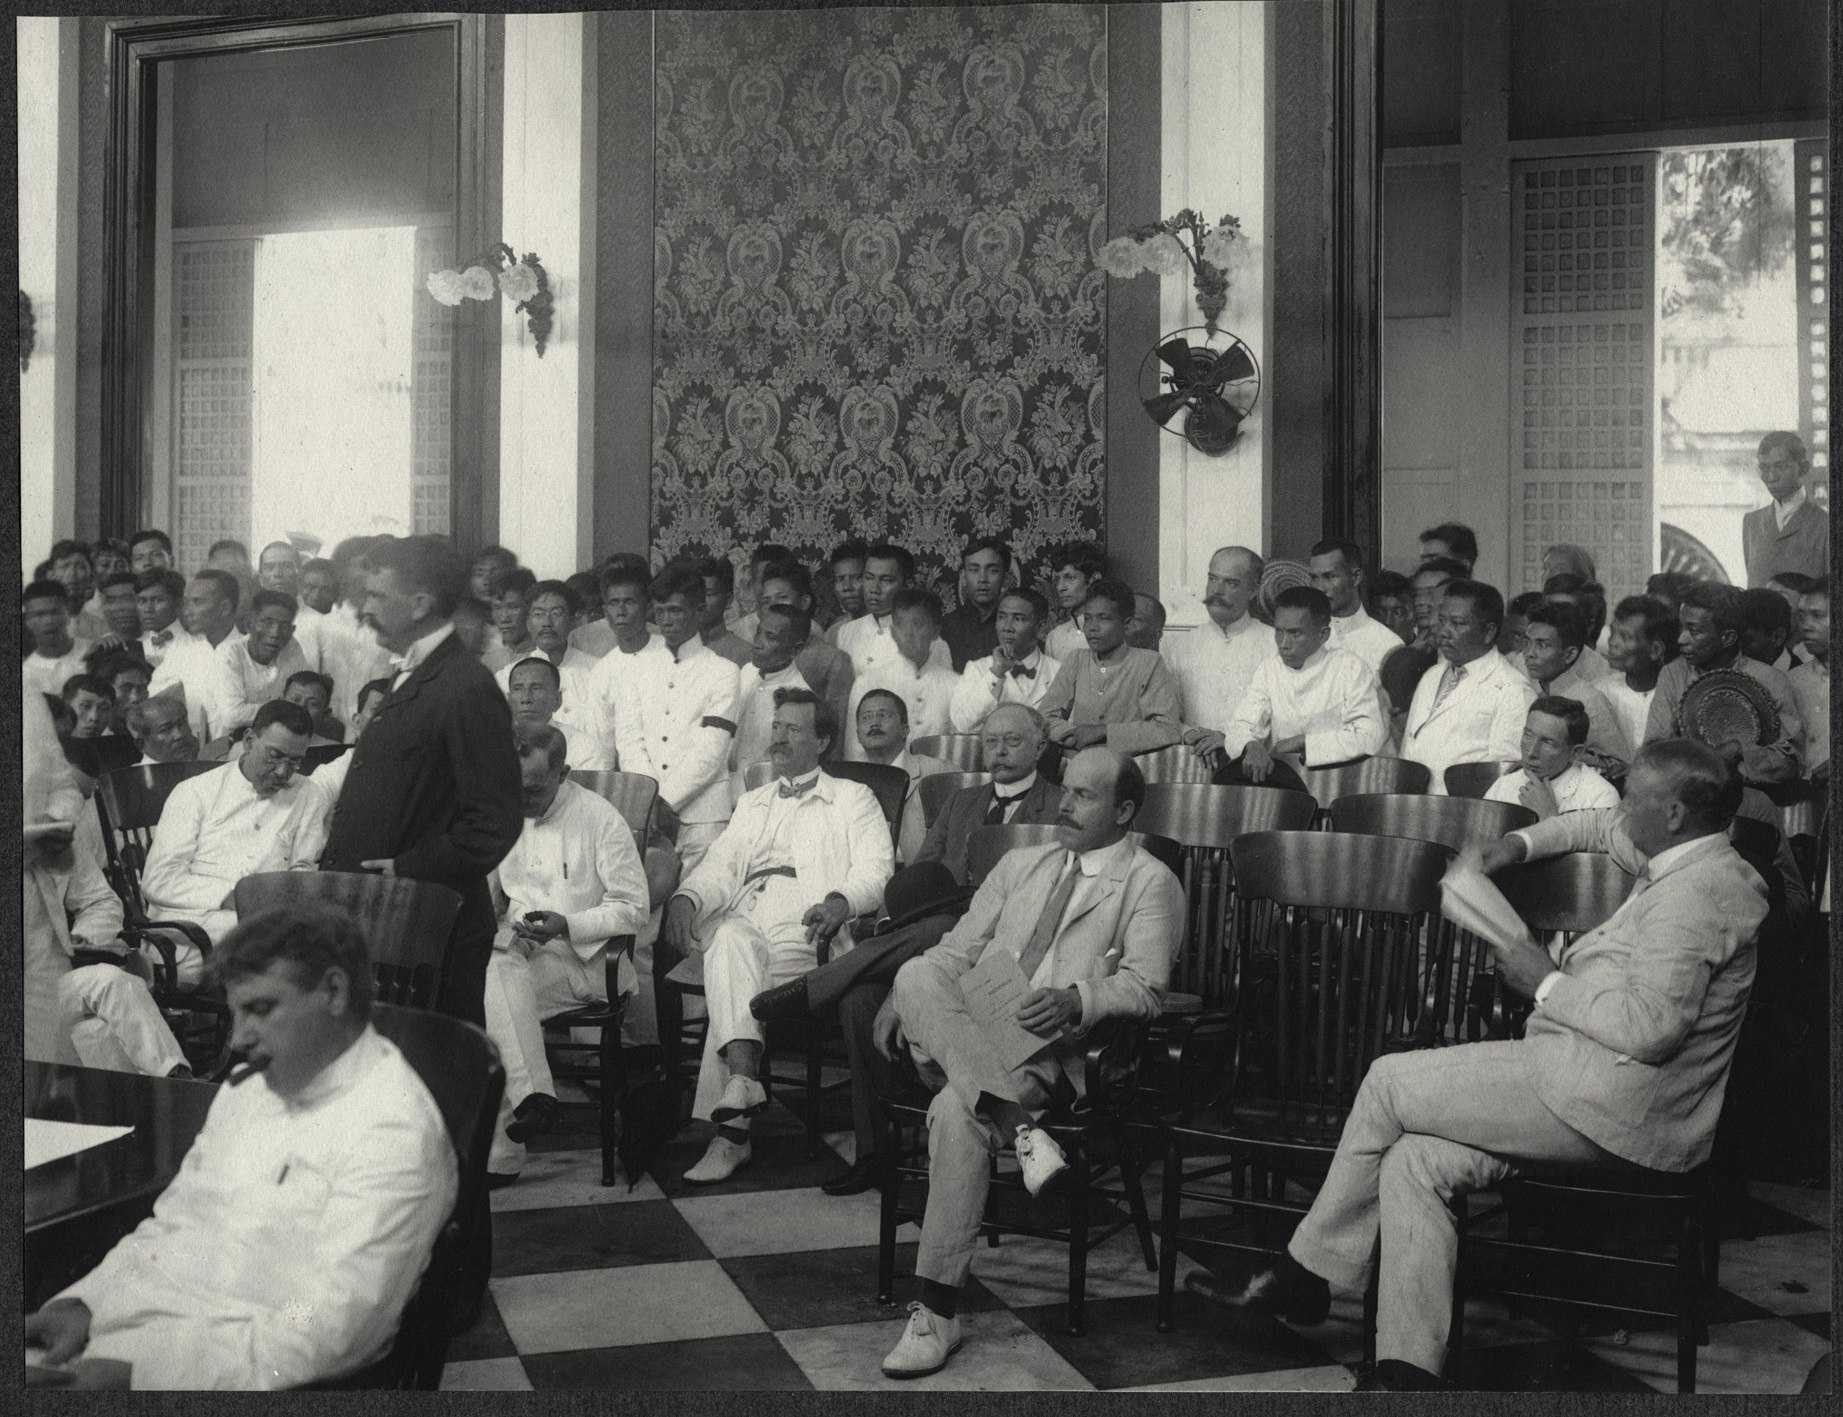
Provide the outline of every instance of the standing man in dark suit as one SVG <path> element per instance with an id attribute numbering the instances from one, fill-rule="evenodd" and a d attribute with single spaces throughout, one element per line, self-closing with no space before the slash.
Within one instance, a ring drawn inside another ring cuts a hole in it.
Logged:
<path id="1" fill-rule="evenodd" d="M 1789 431 L 1768 432 L 1758 445 L 1758 475 L 1774 502 L 1744 515 L 1742 532 L 1747 587 L 1762 588 L 1779 573 L 1791 571 L 1815 578 L 1828 573 L 1829 514 L 1809 497 L 1810 457 L 1800 437 Z"/>
<path id="2" fill-rule="evenodd" d="M 463 904 L 445 955 L 437 1007 L 443 1013 L 484 1025 L 484 982 L 496 922 L 486 878 L 517 842 L 522 827 L 520 766 L 513 746 L 511 711 L 488 670 L 455 638 L 450 619 L 467 586 L 468 564 L 445 539 L 415 536 L 382 543 L 370 556 L 362 620 L 375 629 L 395 671 L 391 692 L 377 705 L 357 746 L 333 817 L 322 865 L 330 869 L 368 870 L 442 884 L 461 893 Z"/>
<path id="3" fill-rule="evenodd" d="M 915 861 L 893 878 L 885 893 L 892 917 L 899 914 L 894 902 L 904 898 L 937 899 L 938 908 L 913 911 L 909 920 L 794 980 L 756 996 L 750 1010 L 763 1021 L 836 1013 L 844 1033 L 852 1085 L 852 1110 L 856 1147 L 854 1164 L 821 1187 L 828 1195 L 854 1195 L 876 1184 L 875 1099 L 888 1066 L 873 1044 L 873 1024 L 901 965 L 936 944 L 951 928 L 969 892 L 952 890 L 952 885 L 965 886 L 968 842 L 973 831 L 987 825 L 1057 824 L 1062 790 L 1036 769 L 1048 738 L 1044 721 L 1032 707 L 1007 703 L 993 710 L 981 726 L 982 752 L 993 782 L 964 788 L 948 800 L 928 833 Z M 952 880 L 938 879 L 942 865 Z"/>

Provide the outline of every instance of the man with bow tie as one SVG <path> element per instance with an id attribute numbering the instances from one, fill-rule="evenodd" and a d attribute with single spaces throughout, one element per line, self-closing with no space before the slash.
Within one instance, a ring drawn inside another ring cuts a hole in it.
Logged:
<path id="1" fill-rule="evenodd" d="M 1037 709 L 1063 665 L 1041 649 L 1041 637 L 1050 612 L 1044 595 L 1026 586 L 1005 590 L 993 618 L 997 642 L 991 654 L 967 664 L 950 702 L 950 716 L 956 733 L 974 732 L 997 705 L 1015 703 Z"/>
<path id="2" fill-rule="evenodd" d="M 1127 838 L 1145 791 L 1143 774 L 1130 758 L 1098 746 L 1076 753 L 1065 770 L 1055 844 L 1012 850 L 999 861 L 956 926 L 937 946 L 902 967 L 876 1029 L 877 1045 L 889 1057 L 906 1045 L 925 1079 L 938 1090 L 929 1110 L 929 1189 L 915 1265 L 921 1291 L 902 1337 L 882 1364 L 887 1377 L 919 1377 L 939 1370 L 962 1342 L 956 1307 L 982 1220 L 993 1157 L 1001 1147 L 1015 1147 L 1026 1189 L 1034 1196 L 1068 1168 L 1059 1146 L 1036 1121 L 1054 1102 L 1082 1097 L 1084 1036 L 1102 1021 L 1156 1018 L 1186 921 L 1182 888 L 1169 869 Z M 1013 1067 L 972 1010 L 964 981 L 975 972 L 1006 965 L 1005 953 L 1013 957 L 1023 993 L 1014 1020 L 1042 1045 Z"/>
<path id="3" fill-rule="evenodd" d="M 729 822 L 665 907 L 655 968 L 684 960 L 673 976 L 684 979 L 690 955 L 699 953 L 709 1023 L 692 1116 L 718 1124 L 705 1155 L 684 1177 L 694 1185 L 722 1181 L 750 1159 L 749 1118 L 766 1108 L 766 1093 L 759 1080 L 763 1031 L 748 1009 L 751 999 L 769 987 L 811 970 L 827 946 L 834 954 L 851 948 L 849 921 L 877 909 L 894 865 L 890 830 L 874 795 L 863 785 L 826 774 L 819 764 L 841 731 L 830 707 L 809 690 L 779 690 L 768 747 L 777 779 L 743 795 Z M 671 1021 L 661 1018 L 661 1035 L 668 1036 Z"/>
<path id="4" fill-rule="evenodd" d="M 390 655 L 391 690 L 375 708 L 354 749 L 331 821 L 323 865 L 329 869 L 377 871 L 447 885 L 464 899 L 444 957 L 437 1009 L 483 1026 L 485 978 L 497 922 L 487 878 L 516 844 L 523 828 L 521 780 L 510 709 L 491 674 L 454 636 L 451 617 L 467 585 L 467 564 L 442 537 L 416 536 L 386 541 L 368 553 L 363 619 Z"/>
<path id="5" fill-rule="evenodd" d="M 1380 1236 L 1376 1386 L 1404 1390 L 1437 1387 L 1446 1352 L 1458 1238 L 1446 1198 L 1490 1187 L 1515 1174 L 1522 1160 L 1686 1172 L 1708 1160 L 1755 968 L 1755 936 L 1767 910 L 1767 887 L 1727 841 L 1743 787 L 1736 772 L 1714 749 L 1677 738 L 1648 745 L 1637 754 L 1620 807 L 1561 814 L 1502 838 L 1476 862 L 1485 871 L 1574 851 L 1604 851 L 1637 878 L 1623 906 L 1555 958 L 1532 939 L 1494 948 L 1501 980 L 1535 1002 L 1522 1038 L 1400 1053 L 1373 1062 L 1352 1107 L 1324 1184 L 1278 1266 L 1230 1297 L 1200 1274 L 1186 1284 L 1223 1302 L 1310 1325 L 1325 1319 L 1331 1287 L 1360 1295 Z"/>

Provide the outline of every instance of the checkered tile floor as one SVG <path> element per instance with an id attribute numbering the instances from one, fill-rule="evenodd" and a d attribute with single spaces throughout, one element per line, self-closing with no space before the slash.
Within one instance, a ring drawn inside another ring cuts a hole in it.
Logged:
<path id="1" fill-rule="evenodd" d="M 451 1346 L 444 1389 L 837 1390 L 1347 1390 L 1361 1346 L 1358 1305 L 1338 1302 L 1327 1324 L 1297 1331 L 1264 1316 L 1229 1314 L 1180 1296 L 1176 1333 L 1154 1331 L 1156 1276 L 1144 1270 L 1130 1226 L 1091 1255 L 1085 1336 L 1065 1333 L 1066 1247 L 1016 1236 L 977 1252 L 961 1308 L 966 1345 L 940 1375 L 901 1384 L 883 1379 L 879 1362 L 900 1334 L 905 1311 L 875 1302 L 877 1197 L 827 1198 L 815 1188 L 851 1154 L 850 1133 L 828 1135 L 833 1152 L 809 1159 L 797 1119 L 777 1102 L 756 1124 L 754 1162 L 721 1186 L 691 1189 L 679 1177 L 702 1154 L 708 1128 L 689 1126 L 635 1190 L 601 1188 L 592 1112 L 571 1108 L 562 1127 L 538 1141 L 520 1182 L 494 1195 L 494 1276 L 479 1322 Z M 1748 1226 L 1754 1238 L 1725 1240 L 1709 1345 L 1699 1351 L 1699 1391 L 1711 1393 L 1795 1393 L 1829 1341 L 1831 1270 L 1828 1191 L 1755 1185 Z M 1662 1326 L 1567 1342 L 1532 1318 L 1510 1319 L 1500 1303 L 1482 1299 L 1469 1308 L 1461 1380 L 1479 1391 L 1675 1391 L 1674 1338 Z M 898 1250 L 898 1299 L 910 1298 L 915 1231 Z"/>

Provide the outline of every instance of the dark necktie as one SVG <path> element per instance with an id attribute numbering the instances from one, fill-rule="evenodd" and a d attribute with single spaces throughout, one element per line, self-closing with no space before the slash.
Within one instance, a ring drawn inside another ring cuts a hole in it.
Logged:
<path id="1" fill-rule="evenodd" d="M 1082 873 L 1074 857 L 1068 856 L 1062 877 L 1051 895 L 1019 960 L 1021 970 L 1026 980 L 1032 979 L 1056 937 L 1061 920 Z"/>

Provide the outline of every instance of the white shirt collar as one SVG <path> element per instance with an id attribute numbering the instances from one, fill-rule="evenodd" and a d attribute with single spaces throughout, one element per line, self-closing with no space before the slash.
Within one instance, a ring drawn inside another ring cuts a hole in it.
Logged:
<path id="1" fill-rule="evenodd" d="M 1075 854 L 1076 860 L 1083 875 L 1090 878 L 1101 876 L 1118 861 L 1134 849 L 1129 837 L 1122 837 L 1119 841 L 1107 846 Z"/>
<path id="2" fill-rule="evenodd" d="M 1237 639 L 1253 630 L 1265 628 L 1250 612 L 1246 612 L 1239 618 L 1225 627 L 1217 623 L 1212 616 L 1205 615 L 1205 624 L 1225 641 Z"/>
<path id="3" fill-rule="evenodd" d="M 1034 768 L 1027 776 L 1013 783 L 1004 785 L 1001 791 L 1001 784 L 993 783 L 994 794 L 1001 801 L 1009 802 L 1028 793 L 1034 787 L 1038 775 Z"/>
<path id="4" fill-rule="evenodd" d="M 1331 652 L 1328 642 L 1317 650 L 1295 671 L 1276 653 L 1275 659 L 1286 672 L 1298 675 L 1303 675 L 1323 664 Z"/>
<path id="5" fill-rule="evenodd" d="M 422 664 L 437 647 L 453 633 L 452 622 L 444 621 L 440 626 L 414 641 L 401 656 L 391 656 L 391 662 L 398 675 L 410 673 Z"/>
<path id="6" fill-rule="evenodd" d="M 278 1098 L 289 1110 L 309 1106 L 342 1090 L 353 1082 L 357 1073 L 376 1057 L 380 1037 L 368 1022 L 363 1032 L 341 1053 L 316 1074 L 293 1099 Z"/>
<path id="7" fill-rule="evenodd" d="M 1654 883 L 1677 864 L 1692 850 L 1717 837 L 1725 837 L 1725 833 L 1716 831 L 1666 849 L 1649 858 L 1645 867 L 1645 871 L 1650 880 Z"/>
<path id="8" fill-rule="evenodd" d="M 1775 502 L 1774 507 L 1775 516 L 1778 528 L 1782 530 L 1788 525 L 1790 520 L 1808 499 L 1806 489 L 1802 484 L 1794 494 L 1783 502 Z"/>

